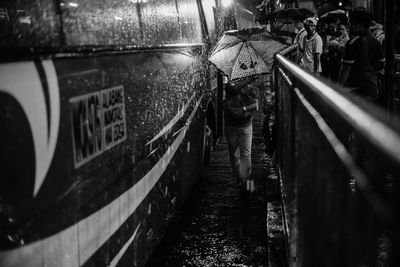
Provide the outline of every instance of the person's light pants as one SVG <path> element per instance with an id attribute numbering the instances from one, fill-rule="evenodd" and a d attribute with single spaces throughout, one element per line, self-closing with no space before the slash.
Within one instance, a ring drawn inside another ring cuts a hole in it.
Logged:
<path id="1" fill-rule="evenodd" d="M 232 168 L 235 176 L 240 179 L 244 184 L 251 174 L 251 155 L 252 133 L 252 125 L 247 126 L 243 127 L 233 127 L 225 124 L 225 133 L 227 140 L 230 158 Z"/>

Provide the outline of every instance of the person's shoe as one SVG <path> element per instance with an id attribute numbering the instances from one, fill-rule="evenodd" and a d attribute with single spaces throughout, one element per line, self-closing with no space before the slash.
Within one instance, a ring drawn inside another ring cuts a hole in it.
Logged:
<path id="1" fill-rule="evenodd" d="M 246 187 L 247 191 L 252 193 L 255 190 L 254 179 L 250 178 L 246 180 Z"/>

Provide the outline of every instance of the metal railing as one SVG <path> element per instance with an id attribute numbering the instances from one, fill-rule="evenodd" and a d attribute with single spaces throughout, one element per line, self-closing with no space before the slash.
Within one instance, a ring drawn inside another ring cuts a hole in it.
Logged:
<path id="1" fill-rule="evenodd" d="M 371 103 L 358 99 L 343 91 L 341 87 L 326 80 L 317 78 L 289 60 L 296 57 L 295 48 L 292 47 L 275 57 L 274 78 L 276 99 L 277 137 L 277 167 L 281 182 L 289 266 L 400 266 L 400 184 L 400 133 L 385 119 L 385 113 Z"/>

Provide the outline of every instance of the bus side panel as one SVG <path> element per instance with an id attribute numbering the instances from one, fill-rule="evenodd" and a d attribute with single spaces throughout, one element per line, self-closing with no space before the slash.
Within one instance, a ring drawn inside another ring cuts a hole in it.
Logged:
<path id="1" fill-rule="evenodd" d="M 54 63 L 50 61 L 37 63 L 35 72 L 42 73 L 42 89 L 50 92 L 50 101 L 43 100 L 44 105 L 49 107 L 48 122 L 58 114 L 53 109 L 53 90 L 59 91 L 59 124 L 57 140 L 49 169 L 36 193 L 26 205 L 18 202 L 20 198 L 2 199 L 3 203 L 13 209 L 16 230 L 10 234 L 19 233 L 15 236 L 24 246 L 18 247 L 18 243 L 1 246 L 0 259 L 1 266 L 11 266 L 15 258 L 21 264 L 36 266 L 42 262 L 59 266 L 66 265 L 101 265 L 115 263 L 143 266 L 162 236 L 167 226 L 198 178 L 201 166 L 204 119 L 200 104 L 203 98 L 204 78 L 202 74 L 202 55 L 189 52 L 158 52 L 76 58 L 55 59 L 53 78 L 46 69 Z M 30 151 L 38 147 L 32 134 L 23 138 L 27 155 L 35 155 Z M 35 166 L 39 159 L 29 156 L 27 166 Z M 36 183 L 26 184 L 28 194 L 32 194 Z M 21 124 L 21 132 L 26 132 L 33 125 Z M 14 132 L 3 132 L 6 138 L 13 136 Z M 37 253 L 23 253 L 35 249 Z M 31 68 L 35 68 L 35 64 L 27 63 Z M 106 139 L 111 129 L 111 138 Z M 32 170 L 32 181 L 36 179 Z M 12 255 L 26 255 L 19 258 Z M 16 106 L 25 104 L 16 102 Z M 51 85 L 58 84 L 58 89 Z"/>

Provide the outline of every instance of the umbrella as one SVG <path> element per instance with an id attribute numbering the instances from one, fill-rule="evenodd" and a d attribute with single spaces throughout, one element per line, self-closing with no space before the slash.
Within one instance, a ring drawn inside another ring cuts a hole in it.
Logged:
<path id="1" fill-rule="evenodd" d="M 335 10 L 327 12 L 320 16 L 320 20 L 321 22 L 332 23 L 332 22 L 334 23 L 338 20 L 339 20 L 345 23 L 347 22 L 347 17 L 345 11 L 340 9 L 336 9 L 338 10 Z"/>
<path id="2" fill-rule="evenodd" d="M 291 19 L 295 18 L 299 18 L 302 20 L 308 17 L 310 17 L 314 16 L 314 12 L 306 8 L 288 8 L 286 9 L 282 9 L 268 14 L 262 19 L 265 20 L 270 20 L 284 18 L 291 18 Z"/>
<path id="3" fill-rule="evenodd" d="M 331 11 L 330 11 L 322 15 L 320 18 L 324 18 L 330 16 L 341 16 L 345 15 L 345 11 L 340 9 L 335 10 Z"/>
<path id="4" fill-rule="evenodd" d="M 280 51 L 287 47 L 270 33 L 260 26 L 259 28 L 254 28 L 239 30 L 226 31 L 218 42 L 209 59 L 213 64 L 227 76 L 230 81 L 257 75 L 270 73 L 271 71 L 275 53 Z"/>

